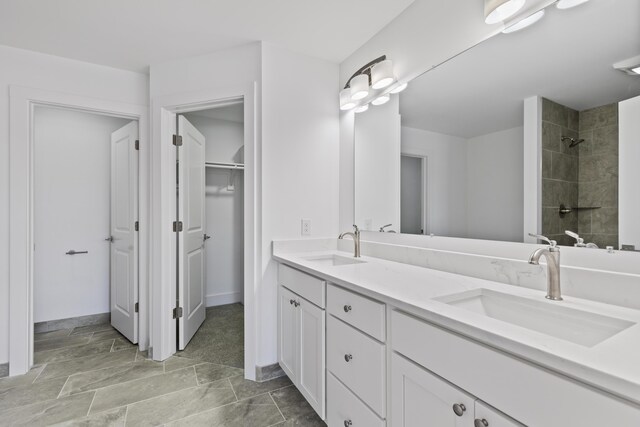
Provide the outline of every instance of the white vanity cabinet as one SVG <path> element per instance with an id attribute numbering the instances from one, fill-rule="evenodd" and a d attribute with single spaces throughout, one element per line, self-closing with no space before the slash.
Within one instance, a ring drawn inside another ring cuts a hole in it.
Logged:
<path id="1" fill-rule="evenodd" d="M 281 265 L 279 269 L 278 308 L 278 359 L 281 367 L 322 419 L 325 419 L 326 386 L 325 365 L 325 341 L 326 321 L 324 305 L 325 282 L 321 280 L 285 266 Z M 318 306 L 310 300 L 314 300 L 323 306 Z M 293 292 L 290 288 L 297 289 L 299 293 Z"/>
<path id="2" fill-rule="evenodd" d="M 402 356 L 394 352 L 392 356 L 391 369 L 391 425 L 405 427 L 420 427 L 425 425 L 443 427 L 522 427 L 523 425 L 503 414 L 471 395 Z"/>

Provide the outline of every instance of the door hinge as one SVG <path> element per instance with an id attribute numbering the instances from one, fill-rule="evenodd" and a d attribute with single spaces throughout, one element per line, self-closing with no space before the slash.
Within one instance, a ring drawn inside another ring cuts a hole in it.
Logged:
<path id="1" fill-rule="evenodd" d="M 135 231 L 139 231 L 139 221 L 135 221 L 134 227 Z"/>
<path id="2" fill-rule="evenodd" d="M 183 315 L 183 308 L 181 307 L 177 307 L 173 309 L 173 317 L 174 319 L 181 318 Z"/>
<path id="3" fill-rule="evenodd" d="M 135 150 L 139 150 L 139 140 L 135 140 Z"/>
<path id="4" fill-rule="evenodd" d="M 139 311 L 139 304 L 137 301 L 134 306 L 134 310 L 137 314 Z"/>
<path id="5" fill-rule="evenodd" d="M 175 232 L 179 232 L 183 231 L 183 225 L 182 221 L 174 221 L 173 224 L 173 231 Z"/>
<path id="6" fill-rule="evenodd" d="M 173 134 L 173 145 L 178 146 L 182 146 L 182 136 Z"/>

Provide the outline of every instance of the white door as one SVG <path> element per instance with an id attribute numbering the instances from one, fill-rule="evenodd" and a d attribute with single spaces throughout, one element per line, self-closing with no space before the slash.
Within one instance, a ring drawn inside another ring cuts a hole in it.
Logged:
<path id="1" fill-rule="evenodd" d="M 191 123 L 182 116 L 178 117 L 178 134 L 182 140 L 182 144 L 178 149 L 178 219 L 182 224 L 182 230 L 178 232 L 178 293 L 179 305 L 182 309 L 182 316 L 178 318 L 179 351 L 184 349 L 205 319 L 205 253 L 204 249 L 205 223 L 205 138 Z"/>
<path id="2" fill-rule="evenodd" d="M 279 285 L 278 304 L 278 357 L 280 366 L 293 383 L 297 383 L 298 347 L 297 337 L 298 311 L 295 304 L 298 297 L 287 289 Z"/>
<path id="3" fill-rule="evenodd" d="M 110 272 L 110 292 L 111 324 L 115 328 L 132 342 L 137 344 L 138 338 L 138 314 L 136 309 L 138 300 L 138 241 L 136 227 L 138 219 L 138 152 L 135 146 L 138 135 L 138 123 L 134 121 L 111 134 L 111 213 L 110 217 L 111 231 Z"/>
<path id="4" fill-rule="evenodd" d="M 299 313 L 298 334 L 300 355 L 299 360 L 299 390 L 322 419 L 325 419 L 325 347 L 325 311 L 302 298 L 296 297 Z"/>
<path id="5" fill-rule="evenodd" d="M 475 398 L 401 356 L 394 353 L 392 357 L 392 368 L 391 417 L 391 424 L 395 427 L 419 427 L 426 426 L 449 427 L 465 427 L 474 425 L 474 404 Z"/>

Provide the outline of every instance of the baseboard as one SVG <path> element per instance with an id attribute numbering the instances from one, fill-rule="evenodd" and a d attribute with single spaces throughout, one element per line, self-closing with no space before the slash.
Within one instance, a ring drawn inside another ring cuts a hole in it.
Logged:
<path id="1" fill-rule="evenodd" d="M 278 363 L 265 366 L 256 366 L 256 382 L 262 382 L 276 378 L 286 375 Z"/>
<path id="2" fill-rule="evenodd" d="M 243 302 L 242 292 L 230 292 L 228 293 L 211 294 L 205 296 L 206 306 L 209 307 Z"/>
<path id="3" fill-rule="evenodd" d="M 3 378 L 8 376 L 9 374 L 9 362 L 0 364 L 0 378 Z"/>
<path id="4" fill-rule="evenodd" d="M 102 324 L 102 323 L 110 323 L 110 313 L 101 313 L 95 314 L 70 318 L 39 322 L 34 324 L 34 333 L 46 332 L 63 329 L 69 329 L 82 326 Z"/>

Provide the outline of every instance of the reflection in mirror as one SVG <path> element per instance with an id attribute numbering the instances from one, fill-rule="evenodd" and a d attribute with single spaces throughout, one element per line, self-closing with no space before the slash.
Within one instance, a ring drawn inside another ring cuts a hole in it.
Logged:
<path id="1" fill-rule="evenodd" d="M 549 6 L 544 18 L 533 26 L 511 34 L 499 34 L 413 80 L 398 101 L 355 116 L 355 221 L 364 230 L 378 231 L 382 224 L 397 232 L 522 242 L 526 231 L 540 232 L 566 245 L 609 246 L 640 249 L 640 168 L 635 167 L 640 161 L 640 77 L 614 69 L 612 65 L 640 55 L 640 3 L 636 0 L 601 0 L 563 11 Z M 538 215 L 540 219 L 538 230 L 524 230 L 524 192 L 539 192 Z M 533 123 L 539 139 L 538 159 L 525 156 L 525 123 Z M 538 165 L 538 188 L 524 188 L 523 162 Z M 524 102 L 533 98 L 538 110 L 525 112 Z M 565 230 L 577 233 L 578 237 L 566 235 Z M 396 132 L 399 113 L 401 129 Z"/>

